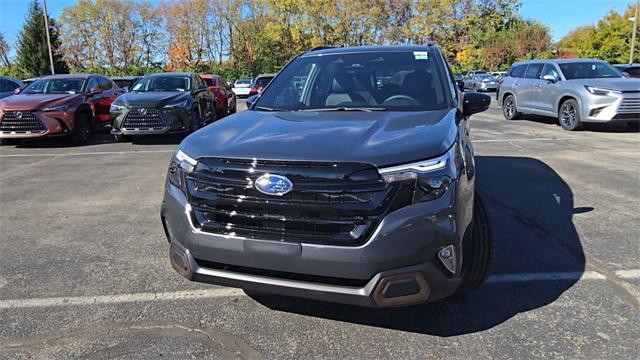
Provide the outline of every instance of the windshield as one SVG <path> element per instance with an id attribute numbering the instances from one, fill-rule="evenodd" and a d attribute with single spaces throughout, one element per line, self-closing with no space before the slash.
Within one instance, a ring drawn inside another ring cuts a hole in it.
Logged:
<path id="1" fill-rule="evenodd" d="M 161 92 L 186 91 L 190 90 L 190 78 L 186 76 L 151 76 L 142 79 L 136 83 L 132 90 L 136 92 L 155 92 L 153 91 Z"/>
<path id="2" fill-rule="evenodd" d="M 250 79 L 239 79 L 241 80 L 236 80 L 234 84 L 235 86 L 244 87 L 249 87 L 251 84 L 252 80 Z"/>
<path id="3" fill-rule="evenodd" d="M 211 78 L 203 78 L 201 77 L 203 81 L 204 81 L 206 85 L 210 87 L 210 86 L 214 86 L 213 83 L 213 79 Z"/>
<path id="4" fill-rule="evenodd" d="M 73 94 L 80 93 L 82 90 L 84 85 L 85 79 L 81 78 L 72 78 L 68 79 L 44 79 L 36 80 L 25 88 L 21 93 L 24 94 Z"/>
<path id="5" fill-rule="evenodd" d="M 130 88 L 133 84 L 135 80 L 121 79 L 112 81 L 119 87 L 123 89 L 126 88 Z"/>
<path id="6" fill-rule="evenodd" d="M 482 80 L 496 80 L 496 79 L 493 75 L 489 74 L 482 74 L 477 76 L 479 77 L 478 78 Z"/>
<path id="7" fill-rule="evenodd" d="M 256 109 L 299 110 L 341 110 L 360 109 L 370 111 L 380 110 L 417 111 L 443 109 L 447 105 L 446 78 L 443 74 L 443 67 L 431 51 L 376 52 L 312 55 L 303 56 L 295 60 L 284 69 L 262 95 L 256 104 Z"/>
<path id="8" fill-rule="evenodd" d="M 619 78 L 623 75 L 616 69 L 607 63 L 594 61 L 590 62 L 586 62 L 564 63 L 558 64 L 566 80 L 579 79 L 604 78 Z"/>

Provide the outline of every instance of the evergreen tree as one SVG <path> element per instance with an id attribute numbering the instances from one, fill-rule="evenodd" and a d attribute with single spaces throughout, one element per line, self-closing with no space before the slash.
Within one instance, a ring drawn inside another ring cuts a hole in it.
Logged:
<path id="1" fill-rule="evenodd" d="M 45 25 L 42 9 L 38 0 L 33 0 L 18 39 L 17 54 L 17 63 L 19 68 L 28 76 L 38 76 L 50 74 L 50 67 Z M 68 67 L 57 50 L 59 45 L 58 32 L 53 19 L 48 16 L 48 21 L 50 29 L 50 38 L 53 52 L 54 68 L 56 73 L 68 73 Z"/>

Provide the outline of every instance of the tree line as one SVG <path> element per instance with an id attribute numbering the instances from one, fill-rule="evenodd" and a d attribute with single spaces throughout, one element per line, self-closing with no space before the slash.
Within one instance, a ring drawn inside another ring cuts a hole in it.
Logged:
<path id="1" fill-rule="evenodd" d="M 296 54 L 314 46 L 327 45 L 398 44 L 424 44 L 430 41 L 437 43 L 442 49 L 454 71 L 466 71 L 475 69 L 504 70 L 514 61 L 533 58 L 595 56 L 611 61 L 624 62 L 624 53 L 628 54 L 631 34 L 631 21 L 622 22 L 633 9 L 630 5 L 625 15 L 611 12 L 595 26 L 578 28 L 556 44 L 552 44 L 549 29 L 540 23 L 520 16 L 520 0 L 189 0 L 176 0 L 159 3 L 129 0 L 79 0 L 75 5 L 65 8 L 57 20 L 50 20 L 57 72 L 95 72 L 110 75 L 135 75 L 155 71 L 192 71 L 221 74 L 232 79 L 241 76 L 276 71 Z M 48 68 L 42 11 L 37 0 L 33 0 L 17 43 L 16 59 L 8 59 L 9 46 L 0 35 L 0 72 L 24 77 L 47 74 Z"/>

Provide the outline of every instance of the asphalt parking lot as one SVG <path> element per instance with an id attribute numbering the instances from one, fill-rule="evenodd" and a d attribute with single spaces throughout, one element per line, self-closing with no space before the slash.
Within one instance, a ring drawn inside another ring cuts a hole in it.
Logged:
<path id="1" fill-rule="evenodd" d="M 505 121 L 496 105 L 470 119 L 478 167 L 477 188 L 490 207 L 496 243 L 491 276 L 485 285 L 473 293 L 418 307 L 387 310 L 375 310 L 254 293 L 188 282 L 172 270 L 167 257 L 168 247 L 158 216 L 167 166 L 180 137 L 136 139 L 134 143 L 114 143 L 108 133 L 98 134 L 88 146 L 69 147 L 63 139 L 0 148 L 0 358 L 236 358 L 442 358 L 469 359 L 502 358 L 637 358 L 640 348 L 640 135 L 623 125 L 591 127 L 581 132 L 564 132 L 551 119 L 535 116 L 512 122 Z"/>

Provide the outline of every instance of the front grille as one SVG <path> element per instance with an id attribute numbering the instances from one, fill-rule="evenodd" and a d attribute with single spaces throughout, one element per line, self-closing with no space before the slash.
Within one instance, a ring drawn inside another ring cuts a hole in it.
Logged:
<path id="1" fill-rule="evenodd" d="M 5 112 L 0 122 L 0 132 L 5 133 L 18 133 L 23 134 L 42 133 L 46 131 L 46 127 L 36 118 L 34 112 L 28 112 L 11 111 Z"/>
<path id="2" fill-rule="evenodd" d="M 128 112 L 123 123 L 122 127 L 127 130 L 161 130 L 167 128 L 167 124 L 156 109 L 140 107 L 131 107 Z"/>
<path id="3" fill-rule="evenodd" d="M 387 212 L 396 205 L 393 200 L 406 193 L 401 186 L 390 186 L 382 181 L 376 169 L 372 165 L 355 163 L 311 163 L 207 158 L 199 160 L 195 170 L 188 176 L 186 181 L 193 221 L 204 231 L 220 234 L 240 236 L 259 239 L 329 244 L 354 245 L 364 242 Z M 261 193 L 253 187 L 253 182 L 260 176 L 267 173 L 285 176 L 293 183 L 293 190 L 282 196 L 273 196 Z M 405 197 L 410 201 L 411 196 Z"/>
<path id="4" fill-rule="evenodd" d="M 623 113 L 640 113 L 640 98 L 623 98 L 623 99 L 618 108 L 618 112 Z"/>

